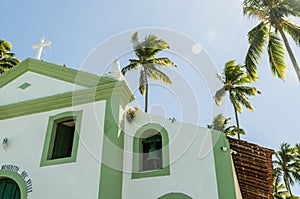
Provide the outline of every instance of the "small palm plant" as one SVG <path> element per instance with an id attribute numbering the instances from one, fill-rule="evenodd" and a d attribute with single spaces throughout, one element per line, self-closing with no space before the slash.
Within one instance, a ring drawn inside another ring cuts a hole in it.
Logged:
<path id="1" fill-rule="evenodd" d="M 214 98 L 217 105 L 221 105 L 224 96 L 227 92 L 229 95 L 229 97 L 234 109 L 235 116 L 236 122 L 236 127 L 232 127 L 231 131 L 237 133 L 239 140 L 241 132 L 240 127 L 238 116 L 238 113 L 242 113 L 242 105 L 248 109 L 253 111 L 253 108 L 250 103 L 248 96 L 254 96 L 260 92 L 254 87 L 244 85 L 252 82 L 252 80 L 248 73 L 244 72 L 244 67 L 238 64 L 235 64 L 235 61 L 231 60 L 226 63 L 222 74 L 217 74 L 218 79 L 220 80 L 223 85 L 215 94 Z"/>
<path id="2" fill-rule="evenodd" d="M 148 78 L 156 80 L 160 80 L 166 84 L 172 84 L 170 79 L 167 75 L 157 68 L 157 66 L 173 66 L 178 67 L 170 59 L 166 57 L 158 58 L 156 56 L 157 53 L 169 48 L 169 44 L 165 41 L 152 34 L 147 35 L 143 41 L 138 41 L 138 32 L 136 32 L 132 35 L 131 40 L 135 54 L 137 57 L 137 59 L 130 59 L 130 64 L 124 67 L 121 72 L 124 76 L 128 71 L 137 70 L 140 66 L 139 89 L 140 93 L 145 96 L 145 113 L 148 109 L 148 90 L 149 92 L 148 83 L 149 85 Z"/>
<path id="3" fill-rule="evenodd" d="M 237 136 L 238 134 L 237 127 L 235 125 L 227 126 L 228 125 L 231 118 L 225 118 L 221 113 L 214 117 L 214 118 L 211 125 L 207 125 L 208 128 L 224 132 L 226 135 L 227 136 Z M 240 135 L 244 135 L 246 134 L 244 130 L 241 128 L 239 128 L 239 133 Z"/>

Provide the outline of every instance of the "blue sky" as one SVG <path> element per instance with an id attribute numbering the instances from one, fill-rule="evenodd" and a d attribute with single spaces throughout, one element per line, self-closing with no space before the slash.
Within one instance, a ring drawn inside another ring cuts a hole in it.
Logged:
<path id="1" fill-rule="evenodd" d="M 247 41 L 247 33 L 257 22 L 242 15 L 241 0 L 192 0 L 188 1 L 170 0 L 136 1 L 138 0 L 119 1 L 113 0 L 109 1 L 93 0 L 79 1 L 69 0 L 57 1 L 38 0 L 18 1 L 14 0 L 1 2 L 1 12 L 5 19 L 1 20 L 2 28 L 0 37 L 13 43 L 13 51 L 22 60 L 30 57 L 34 58 L 36 53 L 31 47 L 38 42 L 42 35 L 52 42 L 52 47 L 44 49 L 42 57 L 45 61 L 60 64 L 64 63 L 69 67 L 80 68 L 86 58 L 95 47 L 110 38 L 128 31 L 148 27 L 153 27 L 173 30 L 192 39 L 200 44 L 220 72 L 226 61 L 233 59 L 242 64 L 248 46 Z M 259 74 L 260 80 L 254 84 L 263 94 L 250 99 L 255 111 L 246 110 L 240 115 L 241 125 L 248 133 L 242 139 L 277 150 L 282 141 L 294 144 L 300 141 L 299 136 L 300 128 L 298 124 L 300 116 L 300 84 L 297 80 L 293 69 L 288 59 L 288 69 L 285 82 L 274 78 L 271 73 L 265 56 L 259 64 Z M 212 99 L 200 101 L 198 99 L 200 114 L 209 116 L 200 118 L 200 125 L 205 127 L 211 118 L 211 111 L 205 107 L 212 105 Z M 174 57 L 182 71 L 190 64 L 182 59 Z M 194 82 L 192 86 L 197 93 L 199 88 L 203 88 L 205 94 L 205 80 L 198 84 Z M 163 115 L 168 117 L 179 114 L 168 109 L 176 109 L 169 106 Z M 230 104 L 226 103 L 226 116 L 234 118 Z M 292 44 L 296 57 L 299 57 L 300 50 Z M 152 103 L 159 103 L 167 106 L 173 103 L 152 101 Z M 126 63 L 126 54 L 120 62 L 123 67 Z M 187 109 L 194 109 L 185 104 Z M 103 67 L 100 62 L 98 67 Z M 158 94 L 151 98 L 155 99 Z"/>

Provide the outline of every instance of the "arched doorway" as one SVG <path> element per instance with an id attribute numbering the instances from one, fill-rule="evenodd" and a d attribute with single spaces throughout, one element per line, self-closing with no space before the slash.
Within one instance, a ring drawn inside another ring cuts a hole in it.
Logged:
<path id="1" fill-rule="evenodd" d="M 19 199 L 21 198 L 20 193 L 20 189 L 17 183 L 11 179 L 7 178 L 0 178 L 0 199 Z"/>

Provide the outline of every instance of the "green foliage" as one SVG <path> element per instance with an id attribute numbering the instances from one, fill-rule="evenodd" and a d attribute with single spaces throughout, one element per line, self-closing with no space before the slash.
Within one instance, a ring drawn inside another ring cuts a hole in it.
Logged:
<path id="1" fill-rule="evenodd" d="M 274 199 L 296 199 L 300 197 L 295 196 L 291 197 L 291 196 L 287 190 L 284 184 L 280 182 L 282 181 L 281 178 L 282 177 L 281 173 L 278 169 L 274 169 L 273 172 L 273 195 Z"/>
<path id="2" fill-rule="evenodd" d="M 274 179 L 276 176 L 277 183 L 275 187 L 274 185 L 274 195 L 278 194 L 279 195 L 281 195 L 283 199 L 292 198 L 300 198 L 298 197 L 293 195 L 292 192 L 291 188 L 295 183 L 296 182 L 300 182 L 300 172 L 299 145 L 298 143 L 295 147 L 291 147 L 288 143 L 282 143 L 280 147 L 280 150 L 275 153 L 275 160 L 273 161 L 274 169 Z M 279 182 L 282 178 L 284 185 L 279 186 Z M 287 189 L 287 193 L 284 191 L 283 186 Z M 279 188 L 282 188 L 282 189 L 279 190 Z M 277 197 L 280 198 L 279 196 Z"/>
<path id="3" fill-rule="evenodd" d="M 285 78 L 286 62 L 284 52 L 284 48 L 282 43 L 280 39 L 274 33 L 270 32 L 268 48 L 269 61 L 271 66 L 271 70 L 273 75 L 283 79 Z"/>
<path id="4" fill-rule="evenodd" d="M 227 136 L 233 136 L 242 135 L 246 135 L 246 134 L 245 130 L 241 128 L 237 128 L 237 126 L 233 125 L 232 125 L 228 127 L 224 130 L 224 134 L 225 132 Z"/>
<path id="5" fill-rule="evenodd" d="M 230 101 L 233 105 L 236 119 L 236 126 L 232 126 L 227 129 L 229 135 L 238 135 L 246 133 L 240 129 L 239 126 L 238 116 L 237 113 L 242 113 L 242 106 L 246 106 L 245 107 L 250 110 L 254 110 L 249 101 L 249 96 L 253 96 L 260 93 L 256 88 L 246 85 L 252 82 L 252 78 L 245 70 L 244 66 L 235 63 L 235 61 L 231 60 L 226 63 L 222 74 L 217 74 L 218 79 L 220 80 L 223 85 L 220 89 L 216 91 L 214 98 L 217 105 L 220 105 L 225 94 L 228 93 L 229 95 Z"/>
<path id="6" fill-rule="evenodd" d="M 256 73 L 257 75 L 257 65 L 263 54 L 264 49 L 268 43 L 267 49 L 269 57 L 269 61 L 272 73 L 276 77 L 283 79 L 285 78 L 286 65 L 286 61 L 283 44 L 279 36 L 281 36 L 292 61 L 294 67 L 300 81 L 300 74 L 298 65 L 289 44 L 285 34 L 288 33 L 293 39 L 298 46 L 300 46 L 300 26 L 293 23 L 288 20 L 288 16 L 299 17 L 300 15 L 300 5 L 298 0 L 243 0 L 243 13 L 249 17 L 256 18 L 261 22 L 248 33 L 249 48 L 245 59 L 245 63 L 247 71 L 253 80 L 257 80 Z"/>
<path id="7" fill-rule="evenodd" d="M 295 43 L 299 46 L 300 46 L 300 27 L 298 25 L 291 22 L 287 20 L 283 20 L 282 22 L 282 26 L 283 30 L 289 34 L 293 39 Z"/>
<path id="8" fill-rule="evenodd" d="M 217 91 L 214 97 L 216 104 L 219 105 L 222 103 L 223 96 L 224 96 L 226 92 L 228 92 L 230 97 L 230 100 L 234 107 L 236 108 L 237 112 L 241 113 L 242 111 L 242 105 L 243 105 L 248 109 L 253 111 L 253 107 L 250 105 L 248 96 L 253 96 L 259 93 L 260 93 L 255 87 L 247 86 L 243 85 L 246 84 L 251 83 L 251 77 L 244 70 L 243 66 L 237 64 L 236 65 L 234 61 L 230 61 L 225 64 L 225 67 L 222 74 L 217 74 L 218 78 L 222 82 L 223 86 L 223 87 L 218 90 Z"/>
<path id="9" fill-rule="evenodd" d="M 214 118 L 211 125 L 208 125 L 208 128 L 220 131 L 224 131 L 226 126 L 231 119 L 232 118 L 226 118 L 222 115 L 224 114 L 219 113 L 221 114 L 219 114 L 216 116 Z"/>
<path id="10" fill-rule="evenodd" d="M 266 44 L 266 40 L 267 28 L 263 21 L 258 26 L 254 27 L 248 34 L 248 40 L 250 44 L 245 60 L 245 66 L 249 74 L 254 81 L 258 80 L 257 73 L 257 65 L 262 56 L 263 52 L 263 50 Z"/>
<path id="11" fill-rule="evenodd" d="M 169 48 L 169 44 L 165 41 L 152 34 L 147 35 L 143 41 L 139 41 L 138 36 L 138 32 L 136 32 L 132 35 L 131 40 L 135 54 L 138 59 L 129 59 L 130 64 L 126 66 L 122 69 L 122 74 L 125 75 L 128 71 L 137 70 L 140 66 L 139 89 L 140 92 L 143 96 L 145 93 L 145 110 L 147 113 L 147 105 L 148 107 L 147 101 L 148 95 L 147 97 L 148 89 L 148 78 L 155 80 L 159 80 L 166 84 L 172 84 L 171 80 L 167 75 L 157 68 L 157 66 L 173 66 L 177 67 L 178 66 L 166 57 L 158 58 L 156 56 L 157 53 L 164 50 Z"/>
<path id="12" fill-rule="evenodd" d="M 20 61 L 19 59 L 15 57 L 15 54 L 10 52 L 10 51 L 12 47 L 11 43 L 7 42 L 8 41 L 2 40 L 0 38 L 0 74 L 1 74 L 7 71 L 16 65 L 20 63 Z"/>
<path id="13" fill-rule="evenodd" d="M 217 114 L 219 115 L 215 116 L 213 120 L 211 125 L 208 125 L 208 128 L 224 132 L 226 135 L 227 136 L 237 136 L 238 134 L 238 130 L 236 126 L 235 125 L 227 126 L 228 125 L 231 118 L 226 118 L 222 115 L 224 114 Z M 244 135 L 247 133 L 242 129 L 240 127 L 239 132 L 239 134 Z"/>

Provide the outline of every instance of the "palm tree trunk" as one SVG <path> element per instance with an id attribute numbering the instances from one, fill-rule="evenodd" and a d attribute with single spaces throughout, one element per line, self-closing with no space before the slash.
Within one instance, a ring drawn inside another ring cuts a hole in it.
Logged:
<path id="1" fill-rule="evenodd" d="M 291 197 L 292 199 L 293 197 L 293 195 L 291 190 L 290 183 L 288 181 L 284 180 L 285 184 L 286 187 Z"/>
<path id="2" fill-rule="evenodd" d="M 294 68 L 297 76 L 298 78 L 299 83 L 300 81 L 300 69 L 298 65 L 295 57 L 293 53 L 289 43 L 284 32 L 281 28 L 278 28 L 279 31 L 281 36 L 282 37 L 288 53 Z"/>
<path id="3" fill-rule="evenodd" d="M 148 87 L 149 89 L 148 85 L 147 70 L 148 69 L 144 68 L 144 72 L 145 76 L 144 74 L 146 84 L 145 91 L 145 111 L 147 114 L 148 108 Z"/>
<path id="4" fill-rule="evenodd" d="M 232 100 L 232 104 L 234 108 L 235 117 L 236 121 L 237 131 L 238 136 L 238 140 L 240 140 L 240 131 L 239 122 L 237 110 L 235 105 Z M 233 96 L 231 92 L 232 91 L 229 91 L 229 95 L 233 98 Z"/>
<path id="5" fill-rule="evenodd" d="M 146 84 L 145 98 L 145 111 L 147 114 L 148 108 L 148 81 Z"/>
<path id="6" fill-rule="evenodd" d="M 238 140 L 240 140 L 240 131 L 239 122 L 238 115 L 235 105 L 233 104 L 235 116 L 237 128 Z"/>

